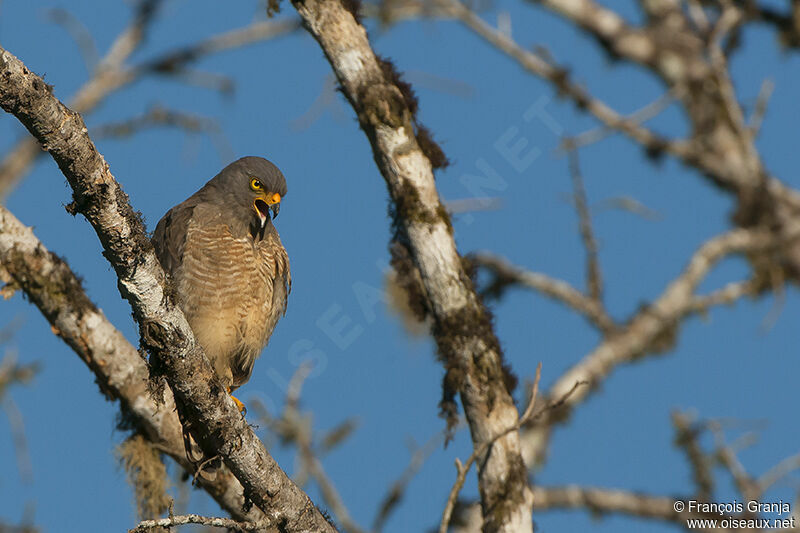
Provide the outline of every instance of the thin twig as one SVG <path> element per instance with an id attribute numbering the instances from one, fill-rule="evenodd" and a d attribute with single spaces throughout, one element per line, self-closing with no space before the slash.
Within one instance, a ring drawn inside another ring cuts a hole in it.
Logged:
<path id="1" fill-rule="evenodd" d="M 378 507 L 378 511 L 374 520 L 372 528 L 375 532 L 380 532 L 387 521 L 391 514 L 397 507 L 401 501 L 408 485 L 418 472 L 426 460 L 445 439 L 446 433 L 443 430 L 429 439 L 424 445 L 419 447 L 413 452 L 408 465 L 399 478 L 392 484 Z"/>
<path id="2" fill-rule="evenodd" d="M 6 396 L 2 400 L 3 407 L 10 425 L 13 444 L 20 476 L 23 483 L 30 484 L 33 482 L 33 470 L 30 452 L 26 435 L 24 420 L 22 413 L 19 409 L 14 401 L 10 396 Z"/>
<path id="3" fill-rule="evenodd" d="M 168 109 L 155 105 L 141 115 L 122 121 L 105 124 L 92 128 L 93 135 L 97 138 L 122 137 L 128 137 L 148 127 L 163 126 L 175 127 L 190 133 L 210 132 L 219 133 L 219 126 L 215 120 L 193 114 Z"/>
<path id="4" fill-rule="evenodd" d="M 644 127 L 635 120 L 630 120 L 611 108 L 600 100 L 590 95 L 587 91 L 570 80 L 568 70 L 554 64 L 549 60 L 534 52 L 523 48 L 508 36 L 489 25 L 458 0 L 437 0 L 437 5 L 447 14 L 454 17 L 490 44 L 517 61 L 522 68 L 549 82 L 558 90 L 559 94 L 570 99 L 580 108 L 590 113 L 607 128 L 622 132 L 653 153 L 667 152 L 685 161 L 696 161 L 697 155 L 687 141 L 667 139 Z"/>
<path id="5" fill-rule="evenodd" d="M 694 425 L 690 417 L 679 412 L 673 412 L 672 421 L 676 431 L 675 444 L 684 451 L 690 465 L 696 489 L 696 495 L 699 500 L 710 501 L 713 491 L 713 477 L 711 471 L 711 461 L 700 445 L 698 438 L 702 426 Z"/>
<path id="6" fill-rule="evenodd" d="M 702 4 L 700 0 L 687 0 L 687 10 L 689 18 L 693 23 L 700 34 L 707 34 L 710 30 L 711 26 Z"/>
<path id="7" fill-rule="evenodd" d="M 586 268 L 587 284 L 590 296 L 602 309 L 603 280 L 598 258 L 598 246 L 593 230 L 590 211 L 588 207 L 587 196 L 579 164 L 579 159 L 577 150 L 573 148 L 568 151 L 569 167 L 573 187 L 575 208 L 578 214 L 580 235 L 586 252 Z"/>
<path id="8" fill-rule="evenodd" d="M 757 483 L 761 493 L 767 492 L 766 491 L 793 471 L 800 469 L 800 454 L 797 454 L 783 459 L 776 465 L 771 468 L 764 474 L 757 479 Z"/>
<path id="9" fill-rule="evenodd" d="M 494 286 L 491 290 L 501 289 L 510 284 L 515 284 L 539 292 L 564 304 L 585 316 L 594 326 L 604 332 L 614 331 L 617 327 L 613 320 L 599 303 L 573 287 L 565 281 L 547 276 L 541 273 L 526 270 L 510 263 L 505 259 L 486 252 L 479 252 L 470 255 L 471 260 L 478 266 L 487 269 L 495 275 Z"/>
<path id="10" fill-rule="evenodd" d="M 762 83 L 748 126 L 752 133 L 753 137 L 757 137 L 763 123 L 764 116 L 765 116 L 770 98 L 775 88 L 775 83 L 769 79 L 765 79 Z"/>
<path id="11" fill-rule="evenodd" d="M 715 455 L 720 464 L 727 469 L 734 481 L 734 483 L 741 496 L 746 500 L 759 500 L 761 496 L 760 485 L 748 473 L 737 457 L 735 449 L 735 445 L 727 445 L 725 438 L 724 433 L 720 424 L 714 421 L 710 421 L 707 425 L 714 435 L 716 443 Z"/>
<path id="12" fill-rule="evenodd" d="M 105 56 L 97 62 L 98 67 L 90 69 L 91 76 L 70 101 L 70 108 L 77 112 L 84 113 L 94 108 L 108 93 L 119 87 L 114 85 L 115 73 L 135 50 L 145 41 L 161 0 L 139 0 L 136 5 L 132 19 L 126 28 L 116 37 Z M 0 199 L 7 195 L 35 159 L 43 153 L 36 141 L 26 136 L 15 145 L 0 162 Z"/>
<path id="13" fill-rule="evenodd" d="M 283 444 L 293 444 L 297 446 L 298 452 L 299 467 L 293 478 L 296 483 L 301 486 L 305 485 L 309 477 L 315 481 L 325 502 L 344 530 L 353 533 L 360 533 L 364 531 L 353 519 L 335 485 L 326 472 L 320 459 L 321 452 L 315 444 L 311 415 L 300 412 L 300 403 L 303 384 L 313 369 L 313 365 L 306 362 L 299 366 L 290 380 L 287 389 L 284 410 L 279 418 L 273 418 L 259 402 L 254 405 L 261 413 L 265 423 L 281 440 Z M 331 448 L 333 439 L 341 442 L 341 438 L 329 439 L 320 446 L 326 451 Z M 354 427 L 352 421 L 345 421 L 345 427 Z"/>
<path id="14" fill-rule="evenodd" d="M 624 120 L 634 124 L 642 124 L 658 115 L 674 102 L 679 91 L 676 89 L 665 93 L 655 100 L 630 114 L 624 116 Z M 564 140 L 558 149 L 566 150 L 568 146 L 572 148 L 578 148 L 598 142 L 620 131 L 618 129 L 614 129 L 607 126 L 601 126 L 584 132 Z"/>
<path id="15" fill-rule="evenodd" d="M 597 213 L 602 211 L 615 210 L 621 210 L 638 216 L 646 220 L 653 221 L 661 219 L 662 217 L 661 213 L 645 205 L 634 197 L 628 196 L 617 196 L 598 201 L 592 208 L 592 212 Z"/>
<path id="16" fill-rule="evenodd" d="M 533 412 L 537 397 L 542 365 L 540 361 L 537 367 L 532 390 L 528 403 L 522 415 L 516 423 L 476 448 L 470 456 L 465 464 L 461 463 L 460 459 L 456 458 L 455 463 L 457 471 L 457 476 L 449 494 L 439 527 L 439 533 L 447 533 L 447 531 L 454 508 L 458 499 L 458 495 L 466 479 L 466 476 L 472 465 L 478 458 L 483 456 L 492 444 L 501 438 L 508 434 L 518 430 L 522 425 L 539 416 L 544 410 L 540 410 L 534 417 Z"/>
<path id="17" fill-rule="evenodd" d="M 127 68 L 124 63 L 143 40 L 154 14 L 157 0 L 142 0 L 139 4 L 134 21 L 119 35 L 104 58 L 100 60 L 99 66 L 69 102 L 70 109 L 84 115 L 95 109 L 109 94 L 148 75 L 185 73 L 188 65 L 206 56 L 284 35 L 299 29 L 299 22 L 295 19 L 256 22 L 243 27 L 204 39 L 192 44 L 171 50 Z M 36 141 L 26 136 L 15 145 L 0 162 L 0 200 L 8 194 L 29 168 L 32 162 L 43 153 Z"/>
<path id="18" fill-rule="evenodd" d="M 705 295 L 698 295 L 693 297 L 690 305 L 692 312 L 701 313 L 707 312 L 711 307 L 731 304 L 746 296 L 754 296 L 758 287 L 757 283 L 751 280 L 741 280 L 743 281 L 731 282 L 717 290 Z"/>
<path id="19" fill-rule="evenodd" d="M 80 20 L 67 10 L 60 8 L 53 8 L 46 11 L 46 16 L 49 20 L 65 29 L 76 43 L 86 66 L 88 72 L 92 72 L 99 63 L 100 59 L 96 45 L 92 36 L 88 29 Z"/>
<path id="20" fill-rule="evenodd" d="M 154 105 L 144 113 L 123 121 L 104 124 L 90 129 L 95 138 L 122 138 L 134 135 L 146 129 L 159 127 L 176 128 L 188 134 L 204 134 L 212 141 L 218 152 L 221 160 L 225 161 L 234 159 L 234 152 L 225 136 L 221 131 L 217 121 L 203 116 L 167 109 L 158 105 Z"/>

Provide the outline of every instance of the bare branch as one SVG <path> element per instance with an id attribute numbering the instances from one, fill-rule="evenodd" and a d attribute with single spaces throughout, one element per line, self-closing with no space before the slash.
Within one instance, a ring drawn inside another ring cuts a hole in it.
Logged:
<path id="1" fill-rule="evenodd" d="M 448 371 L 445 380 L 443 405 L 450 421 L 455 418 L 454 395 L 460 394 L 471 432 L 474 449 L 480 449 L 503 429 L 510 427 L 519 419 L 510 391 L 510 380 L 494 330 L 465 270 L 456 248 L 448 215 L 440 200 L 432 170 L 447 163 L 445 156 L 417 120 L 413 110 L 417 106 L 406 85 L 388 61 L 378 59 L 372 49 L 364 29 L 340 0 L 299 0 L 292 3 L 304 21 L 304 26 L 320 44 L 372 147 L 374 158 L 388 186 L 395 210 L 396 242 L 408 251 L 408 270 L 418 269 L 439 353 Z M 478 472 L 485 531 L 532 532 L 531 503 L 524 465 L 519 453 L 518 433 L 512 431 L 483 452 Z"/>
<path id="2" fill-rule="evenodd" d="M 265 423 L 279 438 L 282 444 L 296 445 L 298 452 L 299 467 L 293 478 L 298 485 L 305 486 L 310 478 L 314 480 L 320 489 L 324 501 L 344 530 L 353 533 L 363 533 L 362 528 L 355 523 L 334 484 L 325 471 L 319 457 L 345 438 L 354 424 L 352 420 L 347 420 L 330 434 L 326 435 L 319 444 L 315 442 L 311 413 L 300 412 L 300 403 L 302 387 L 312 369 L 312 364 L 304 363 L 298 367 L 288 384 L 284 408 L 280 416 L 276 418 L 270 415 L 261 402 L 255 402 L 254 407 L 258 409 Z"/>
<path id="3" fill-rule="evenodd" d="M 179 409 L 192 426 L 199 444 L 206 450 L 219 455 L 244 487 L 248 498 L 274 521 L 290 531 L 318 530 L 322 532 L 334 530 L 305 494 L 290 480 L 266 451 L 226 392 L 193 335 L 180 309 L 174 306 L 164 291 L 164 275 L 140 219 L 134 213 L 124 193 L 88 136 L 82 119 L 52 96 L 46 84 L 11 54 L 0 48 L 0 107 L 16 116 L 51 154 L 73 189 L 72 211 L 82 213 L 93 226 L 118 277 L 120 291 L 131 305 L 140 329 L 143 344 L 151 354 L 155 368 L 159 369 L 171 387 Z"/>
<path id="4" fill-rule="evenodd" d="M 96 45 L 87 27 L 78 19 L 67 10 L 59 8 L 54 8 L 46 11 L 46 17 L 53 22 L 63 27 L 71 36 L 79 48 L 88 72 L 92 72 L 99 63 L 100 59 Z"/>
<path id="5" fill-rule="evenodd" d="M 685 526 L 686 520 L 695 518 L 721 520 L 727 516 L 716 513 L 684 512 L 675 512 L 675 502 L 680 499 L 675 497 L 655 496 L 623 490 L 583 487 L 573 485 L 561 487 L 534 487 L 535 504 L 533 508 L 537 511 L 564 509 L 582 509 L 595 514 L 616 514 L 667 521 Z M 716 529 L 713 531 L 729 531 L 722 529 Z"/>
<path id="6" fill-rule="evenodd" d="M 122 411 L 134 417 L 137 428 L 161 451 L 169 455 L 188 472 L 193 472 L 191 464 L 186 459 L 181 429 L 171 394 L 168 390 L 158 404 L 151 398 L 148 386 L 149 373 L 147 365 L 138 352 L 87 297 L 78 280 L 65 262 L 46 249 L 29 228 L 21 223 L 7 210 L 0 205 L 0 263 L 10 275 L 10 282 L 16 284 L 39 309 L 51 325 L 53 332 L 72 348 L 95 375 L 101 392 L 120 401 Z M 245 500 L 242 487 L 231 474 L 219 474 L 213 482 L 201 478 L 201 486 L 231 515 L 241 520 L 254 521 L 263 520 L 264 516 L 256 507 L 247 512 L 243 511 Z"/>
<path id="7" fill-rule="evenodd" d="M 788 475 L 790 473 L 800 469 L 800 453 L 786 458 L 781 461 L 757 479 L 758 488 L 762 494 Z"/>
<path id="8" fill-rule="evenodd" d="M 2 405 L 8 419 L 11 431 L 11 435 L 17 462 L 21 482 L 29 484 L 33 482 L 33 470 L 29 447 L 26 435 L 23 415 L 11 397 L 6 397 L 2 399 Z"/>
<path id="9" fill-rule="evenodd" d="M 584 109 L 595 117 L 607 128 L 625 133 L 652 153 L 657 154 L 666 151 L 683 160 L 694 160 L 697 156 L 686 141 L 671 141 L 656 134 L 641 125 L 638 120 L 626 118 L 570 80 L 568 70 L 555 65 L 540 55 L 521 47 L 508 36 L 490 26 L 458 0 L 437 0 L 438 4 L 449 14 L 460 21 L 489 43 L 502 51 L 518 62 L 522 68 L 551 83 L 559 93 L 573 101 L 579 109 Z M 602 26 L 606 21 L 621 28 L 622 22 L 614 15 L 601 14 L 598 20 L 592 19 L 592 13 L 599 10 L 594 6 L 584 17 L 594 25 Z M 648 42 L 644 35 L 631 33 L 631 43 L 621 46 L 637 48 L 633 41 L 643 39 Z M 595 5 L 587 0 L 581 0 L 574 4 L 582 9 L 585 4 Z"/>
<path id="10" fill-rule="evenodd" d="M 135 82 L 145 76 L 155 74 L 172 74 L 183 71 L 191 64 L 208 55 L 282 36 L 299 28 L 298 20 L 266 21 L 253 23 L 247 26 L 205 39 L 193 44 L 169 51 L 130 67 L 123 64 L 142 42 L 155 11 L 155 5 L 161 0 L 140 0 L 137 15 L 131 25 L 118 37 L 89 80 L 83 85 L 69 102 L 68 106 L 74 111 L 85 115 L 94 109 L 111 93 Z M 35 140 L 25 136 L 0 162 L 0 200 L 9 193 L 35 160 L 42 152 Z"/>
<path id="11" fill-rule="evenodd" d="M 382 500 L 372 526 L 374 531 L 380 532 L 390 516 L 402 500 L 408 485 L 420 469 L 425 461 L 433 452 L 445 439 L 445 432 L 440 432 L 432 437 L 423 445 L 414 451 L 407 467 L 400 477 L 392 484 L 387 493 Z"/>
<path id="12" fill-rule="evenodd" d="M 31 458 L 26 436 L 23 416 L 13 399 L 7 392 L 11 385 L 28 384 L 38 372 L 40 367 L 37 363 L 21 364 L 17 362 L 15 352 L 9 349 L 0 364 L 0 401 L 6 414 L 10 428 L 10 432 L 18 467 L 20 478 L 23 483 L 33 483 L 33 472 Z M 4 343 L 2 338 L 6 332 L 0 330 L 0 344 Z"/>
<path id="13" fill-rule="evenodd" d="M 201 133 L 207 135 L 214 145 L 223 161 L 235 159 L 235 154 L 228 140 L 222 132 L 216 120 L 199 115 L 167 109 L 158 105 L 154 105 L 144 113 L 124 121 L 104 124 L 91 129 L 94 138 L 121 138 L 131 136 L 147 128 L 166 127 L 179 129 L 188 135 Z"/>
<path id="14" fill-rule="evenodd" d="M 706 295 L 693 296 L 691 304 L 691 312 L 704 313 L 714 306 L 731 304 L 746 296 L 755 296 L 758 292 L 758 284 L 751 280 L 743 280 L 745 281 L 732 282 L 727 284 L 723 287 Z"/>
<path id="15" fill-rule="evenodd" d="M 439 533 L 447 533 L 449 523 L 461 489 L 466 479 L 466 476 L 472 465 L 479 457 L 485 453 L 485 448 L 487 448 L 505 435 L 519 430 L 522 425 L 534 418 L 534 409 L 537 397 L 539 383 L 541 375 L 541 361 L 537 366 L 533 387 L 528 404 L 524 412 L 517 422 L 488 441 L 484 442 L 481 447 L 475 448 L 466 463 L 462 464 L 460 460 L 456 458 L 455 463 L 457 471 L 457 478 L 450 492 L 442 517 L 439 527 Z"/>
<path id="16" fill-rule="evenodd" d="M 503 199 L 496 197 L 472 197 L 449 200 L 445 200 L 444 204 L 450 214 L 455 215 L 468 212 L 489 211 L 499 210 L 503 204 Z"/>
<path id="17" fill-rule="evenodd" d="M 127 76 L 135 78 L 148 73 L 158 73 L 167 74 L 184 68 L 200 59 L 209 55 L 252 44 L 291 33 L 300 27 L 299 21 L 295 19 L 257 21 L 244 27 L 226 32 L 200 41 L 178 49 L 169 51 L 129 69 Z"/>
<path id="18" fill-rule="evenodd" d="M 110 92 L 117 87 L 109 83 L 113 77 L 111 73 L 117 72 L 123 63 L 144 41 L 161 0 L 138 0 L 132 21 L 114 41 L 106 55 L 98 61 L 99 68 L 92 68 L 93 74 L 89 81 L 81 87 L 69 105 L 77 112 L 83 113 L 93 109 Z M 42 153 L 35 140 L 25 136 L 0 162 L 0 199 L 6 196 L 13 188 L 36 158 Z"/>
<path id="19" fill-rule="evenodd" d="M 628 212 L 647 220 L 658 220 L 663 217 L 659 212 L 650 208 L 631 196 L 618 196 L 603 200 L 595 204 L 592 209 L 593 211 L 620 210 Z"/>
<path id="20" fill-rule="evenodd" d="M 725 467 L 732 477 L 735 485 L 741 495 L 746 501 L 757 500 L 761 497 L 760 487 L 758 482 L 748 473 L 737 457 L 734 447 L 727 444 L 722 430 L 722 426 L 717 422 L 713 420 L 707 423 L 707 427 L 711 430 L 715 438 L 715 457 L 722 466 Z"/>
<path id="21" fill-rule="evenodd" d="M 594 235 L 591 218 L 591 214 L 588 207 L 586 192 L 580 169 L 577 149 L 568 150 L 569 165 L 573 186 L 575 207 L 579 217 L 579 225 L 580 233 L 586 252 L 587 285 L 591 299 L 602 307 L 603 281 L 598 259 L 598 246 Z"/>
<path id="22" fill-rule="evenodd" d="M 618 327 L 598 302 L 587 296 L 564 281 L 540 273 L 525 270 L 510 263 L 504 259 L 486 252 L 478 252 L 468 256 L 477 266 L 488 269 L 497 277 L 492 284 L 501 285 L 516 284 L 533 290 L 561 302 L 585 316 L 592 324 L 602 331 L 607 332 L 613 331 Z"/>
<path id="23" fill-rule="evenodd" d="M 234 88 L 234 82 L 229 76 L 183 67 L 185 68 L 175 68 L 161 74 L 163 74 L 183 83 L 201 88 L 219 92 L 226 96 L 232 95 Z"/>
<path id="24" fill-rule="evenodd" d="M 681 320 L 695 309 L 694 291 L 715 264 L 730 254 L 764 252 L 777 247 L 787 247 L 791 241 L 780 241 L 767 230 L 753 229 L 737 229 L 716 237 L 704 243 L 692 257 L 681 275 L 674 279 L 653 304 L 640 310 L 621 331 L 607 339 L 559 378 L 553 385 L 546 397 L 559 398 L 577 382 L 586 381 L 589 385 L 568 398 L 561 409 L 551 410 L 542 422 L 523 429 L 524 452 L 529 465 L 536 464 L 543 456 L 547 443 L 551 425 L 564 421 L 571 410 L 585 400 L 618 365 L 631 362 L 648 353 L 657 353 L 671 347 L 677 335 Z M 796 239 L 800 234 L 799 227 L 791 238 Z"/>
<path id="25" fill-rule="evenodd" d="M 698 440 L 702 427 L 695 425 L 690 417 L 678 412 L 673 412 L 672 421 L 676 431 L 675 444 L 684 451 L 690 465 L 697 492 L 696 496 L 698 500 L 710 501 L 713 493 L 713 477 L 711 471 L 711 460 L 703 450 Z"/>
<path id="26" fill-rule="evenodd" d="M 25 384 L 31 381 L 39 370 L 39 366 L 37 363 L 25 364 L 18 364 L 15 354 L 12 352 L 6 354 L 0 364 L 0 398 L 4 395 L 9 386 L 15 384 Z M 0 206 L 0 217 L 2 214 L 2 206 Z M 3 235 L 0 231 L 0 239 Z"/>
<path id="27" fill-rule="evenodd" d="M 101 68 L 105 70 L 117 70 L 137 48 L 145 41 L 155 19 L 159 7 L 163 0 L 135 0 L 135 12 L 131 23 L 113 42 L 107 54 L 100 62 Z"/>
<path id="28" fill-rule="evenodd" d="M 194 524 L 198 524 L 213 527 L 225 528 L 229 530 L 244 532 L 249 532 L 267 529 L 271 525 L 265 522 L 258 523 L 242 522 L 226 518 L 200 516 L 195 514 L 177 515 L 155 520 L 146 520 L 139 523 L 135 528 L 128 530 L 128 533 L 146 533 L 154 529 L 161 528 L 167 528 L 181 525 Z"/>
<path id="29" fill-rule="evenodd" d="M 124 121 L 106 124 L 93 128 L 92 132 L 95 138 L 122 137 L 128 137 L 146 128 L 159 126 L 174 127 L 190 133 L 219 133 L 219 127 L 216 121 L 201 116 L 168 109 L 157 105 L 140 115 Z"/>
<path id="30" fill-rule="evenodd" d="M 774 81 L 767 79 L 762 83 L 756 102 L 753 112 L 750 118 L 748 126 L 750 129 L 754 138 L 757 137 L 760 131 L 770 98 L 774 90 L 775 86 Z"/>
<path id="31" fill-rule="evenodd" d="M 686 17 L 678 9 L 664 8 L 671 12 L 651 17 L 647 26 L 639 28 L 629 25 L 614 11 L 591 0 L 532 0 L 561 15 L 594 37 L 613 56 L 628 60 L 649 70 L 661 78 L 681 101 L 694 129 L 691 140 L 669 140 L 623 117 L 570 81 L 567 70 L 556 66 L 540 55 L 522 48 L 502 32 L 488 25 L 458 0 L 438 0 L 436 13 L 456 18 L 488 42 L 518 62 L 524 69 L 549 82 L 559 93 L 573 101 L 577 107 L 590 113 L 607 127 L 624 133 L 654 157 L 666 153 L 699 170 L 716 185 L 736 195 L 740 204 L 735 221 L 741 228 L 769 223 L 777 234 L 789 235 L 800 217 L 800 194 L 768 174 L 753 144 L 752 131 L 743 126 L 741 107 L 737 102 L 724 56 L 720 51 L 720 38 L 741 23 L 741 12 L 731 2 L 726 2 L 727 15 L 720 17 L 711 37 L 711 50 L 707 45 L 707 38 L 697 34 Z M 800 279 L 800 242 L 782 252 L 790 277 Z M 409 7 L 400 7 L 417 15 L 426 14 L 412 1 Z M 703 91 L 686 91 L 687 87 L 697 86 L 703 80 Z"/>
<path id="32" fill-rule="evenodd" d="M 624 117 L 624 120 L 630 123 L 640 125 L 659 114 L 675 101 L 675 95 L 671 92 L 667 92 L 654 101 L 650 103 L 638 110 Z M 602 126 L 566 139 L 561 143 L 561 149 L 566 150 L 567 146 L 578 148 L 600 141 L 619 131 L 606 126 Z"/>

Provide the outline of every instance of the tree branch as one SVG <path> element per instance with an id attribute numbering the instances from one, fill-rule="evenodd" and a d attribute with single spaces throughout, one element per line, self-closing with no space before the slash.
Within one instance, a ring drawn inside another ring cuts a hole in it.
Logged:
<path id="1" fill-rule="evenodd" d="M 703 451 L 698 439 L 700 430 L 689 415 L 678 412 L 672 412 L 672 421 L 676 432 L 675 443 L 685 454 L 692 472 L 693 479 L 696 489 L 696 496 L 699 500 L 710 501 L 713 493 L 714 484 L 711 469 L 713 463 L 710 457 Z"/>
<path id="2" fill-rule="evenodd" d="M 129 530 L 128 533 L 147 533 L 154 529 L 169 528 L 180 525 L 195 524 L 204 525 L 210 527 L 225 528 L 230 531 L 249 532 L 263 530 L 270 525 L 264 522 L 258 523 L 241 522 L 225 518 L 215 517 L 208 517 L 192 514 L 187 515 L 177 515 L 155 520 L 145 520 L 141 522 L 135 527 Z"/>
<path id="3" fill-rule="evenodd" d="M 736 253 L 765 253 L 770 250 L 788 246 L 790 242 L 777 239 L 767 230 L 754 230 L 737 229 L 714 238 L 703 244 L 693 256 L 682 274 L 673 280 L 653 304 L 643 308 L 633 317 L 623 329 L 607 339 L 559 378 L 547 394 L 547 398 L 559 398 L 577 382 L 584 381 L 590 386 L 581 388 L 566 401 L 560 408 L 549 411 L 540 423 L 524 428 L 522 432 L 526 459 L 529 465 L 535 464 L 543 457 L 552 425 L 566 420 L 571 410 L 584 401 L 617 366 L 633 361 L 647 353 L 658 353 L 670 348 L 676 339 L 681 320 L 688 314 L 697 311 L 696 288 L 715 264 L 728 255 Z M 800 229 L 796 229 L 792 239 L 800 238 Z"/>
<path id="4" fill-rule="evenodd" d="M 572 180 L 575 208 L 579 218 L 579 230 L 586 253 L 586 272 L 587 286 L 591 299 L 602 306 L 603 286 L 603 280 L 598 255 L 598 245 L 593 231 L 591 215 L 588 205 L 586 190 L 580 168 L 577 149 L 573 148 L 568 151 L 570 176 Z"/>
<path id="5" fill-rule="evenodd" d="M 186 458 L 181 430 L 171 392 L 166 391 L 158 404 L 150 395 L 148 388 L 149 373 L 146 362 L 137 351 L 90 300 L 83 290 L 79 281 L 64 261 L 50 251 L 36 238 L 31 229 L 25 226 L 6 209 L 0 205 L 0 265 L 8 274 L 8 287 L 22 290 L 48 321 L 54 333 L 73 349 L 94 374 L 100 389 L 106 396 L 120 401 L 123 412 L 132 416 L 137 427 L 158 449 L 171 457 L 189 473 L 193 473 L 193 468 Z M 255 522 L 264 519 L 264 514 L 255 508 L 245 513 L 243 490 L 236 478 L 226 472 L 220 472 L 213 482 L 201 477 L 200 484 L 226 511 L 239 520 Z"/>
<path id="6" fill-rule="evenodd" d="M 605 332 L 611 332 L 617 329 L 617 325 L 598 302 L 572 286 L 565 281 L 537 272 L 529 271 L 510 263 L 505 259 L 486 252 L 479 252 L 468 255 L 470 259 L 476 265 L 490 271 L 496 278 L 492 285 L 504 285 L 515 284 L 539 292 L 543 295 L 561 302 L 584 316 L 592 325 Z"/>
<path id="7" fill-rule="evenodd" d="M 623 58 L 648 70 L 658 76 L 682 103 L 693 130 L 690 139 L 668 139 L 619 114 L 570 80 L 568 70 L 553 64 L 545 58 L 520 46 L 504 33 L 490 26 L 458 0 L 437 0 L 433 14 L 456 18 L 492 45 L 515 60 L 526 70 L 550 83 L 559 94 L 568 98 L 579 108 L 593 115 L 608 128 L 620 131 L 640 145 L 652 156 L 668 154 L 699 170 L 716 185 L 737 197 L 738 207 L 734 220 L 739 227 L 770 226 L 779 237 L 789 235 L 800 222 L 800 192 L 787 186 L 768 173 L 753 143 L 753 130 L 743 126 L 741 106 L 737 100 L 718 38 L 741 21 L 741 11 L 729 2 L 711 32 L 713 39 L 697 33 L 680 9 L 654 7 L 646 26 L 639 28 L 626 23 L 616 12 L 591 0 L 530 0 L 555 12 L 593 36 L 615 58 Z M 800 242 L 782 251 L 788 279 L 800 280 Z M 425 8 L 410 0 L 398 6 L 388 6 L 406 14 L 425 15 Z"/>
<path id="8" fill-rule="evenodd" d="M 414 116 L 416 102 L 390 62 L 379 59 L 372 50 L 365 30 L 340 0 L 296 0 L 292 3 L 302 18 L 305 26 L 321 46 L 372 147 L 374 158 L 387 184 L 394 206 L 398 240 L 409 252 L 413 265 L 419 272 L 424 292 L 425 306 L 434 321 L 434 334 L 440 356 L 447 367 L 445 403 L 450 406 L 456 390 L 460 394 L 471 432 L 474 450 L 517 422 L 518 414 L 510 393 L 499 344 L 488 317 L 463 266 L 454 241 L 448 215 L 441 202 L 434 181 L 433 166 L 443 164 L 443 155 L 425 134 Z M 525 468 L 520 455 L 518 432 L 513 431 L 498 441 L 479 459 L 479 482 L 485 531 L 532 531 L 531 504 Z"/>
<path id="9" fill-rule="evenodd" d="M 29 71 L 15 56 L 0 48 L 0 107 L 17 117 L 20 121 L 51 155 L 73 189 L 73 202 L 68 208 L 71 212 L 83 214 L 93 227 L 104 249 L 104 254 L 116 271 L 120 293 L 129 301 L 140 329 L 143 344 L 151 354 L 151 366 L 170 384 L 179 409 L 195 431 L 195 437 L 204 450 L 219 454 L 243 486 L 246 497 L 266 513 L 268 519 L 290 531 L 335 531 L 309 499 L 285 474 L 266 451 L 220 383 L 202 350 L 197 344 L 185 318 L 164 291 L 164 275 L 139 217 L 130 207 L 127 197 L 113 177 L 107 164 L 90 139 L 81 116 L 69 110 L 54 97 L 42 79 Z"/>
<path id="10" fill-rule="evenodd" d="M 87 81 L 69 101 L 68 105 L 74 112 L 86 114 L 95 109 L 108 96 L 115 91 L 137 81 L 146 75 L 159 74 L 167 75 L 181 72 L 190 64 L 209 55 L 286 34 L 297 29 L 299 25 L 297 20 L 265 21 L 256 23 L 220 34 L 180 48 L 171 50 L 133 66 L 125 67 L 125 61 L 142 43 L 154 15 L 155 7 L 159 0 L 142 0 L 131 25 L 122 32 Z M 26 136 L 18 142 L 0 162 L 0 200 L 9 193 L 34 161 L 42 152 L 36 140 Z"/>
<path id="11" fill-rule="evenodd" d="M 594 514 L 622 514 L 628 516 L 660 520 L 685 525 L 687 519 L 713 519 L 720 520 L 726 516 L 717 513 L 683 512 L 675 512 L 675 502 L 680 498 L 660 496 L 655 496 L 623 490 L 574 486 L 534 488 L 535 510 L 583 509 Z"/>

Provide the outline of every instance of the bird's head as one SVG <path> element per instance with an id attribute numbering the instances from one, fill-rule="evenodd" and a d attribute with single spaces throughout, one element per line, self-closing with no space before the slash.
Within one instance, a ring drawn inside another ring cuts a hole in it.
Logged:
<path id="1" fill-rule="evenodd" d="M 264 158 L 252 156 L 247 156 L 240 159 L 228 165 L 208 183 L 222 192 L 227 208 L 231 208 L 235 211 L 230 214 L 247 227 L 253 227 L 261 233 L 269 222 L 278 215 L 281 201 L 288 191 L 284 176 L 276 166 Z"/>

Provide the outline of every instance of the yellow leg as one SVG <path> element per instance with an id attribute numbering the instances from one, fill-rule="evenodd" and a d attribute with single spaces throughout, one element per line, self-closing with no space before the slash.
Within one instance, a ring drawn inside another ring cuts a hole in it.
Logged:
<path id="1" fill-rule="evenodd" d="M 234 402 L 242 415 L 246 415 L 247 411 L 245 404 L 231 394 L 231 390 L 228 386 L 227 391 L 231 398 Z"/>

